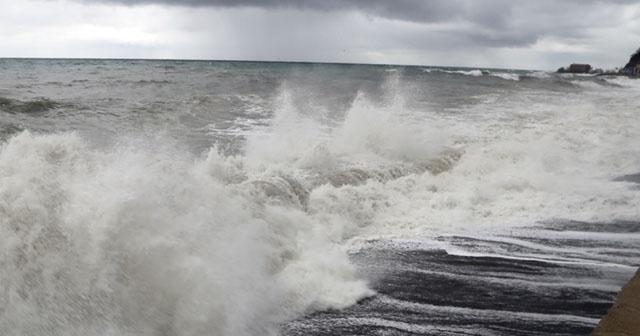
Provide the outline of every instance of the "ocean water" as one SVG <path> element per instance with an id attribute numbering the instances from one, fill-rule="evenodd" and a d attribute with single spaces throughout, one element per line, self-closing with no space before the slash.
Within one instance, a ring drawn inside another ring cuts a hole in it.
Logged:
<path id="1" fill-rule="evenodd" d="M 586 335 L 612 304 L 616 293 L 640 264 L 640 81 L 623 77 L 556 74 L 542 71 L 404 66 L 246 62 L 48 59 L 0 59 L 0 334 L 11 335 Z"/>

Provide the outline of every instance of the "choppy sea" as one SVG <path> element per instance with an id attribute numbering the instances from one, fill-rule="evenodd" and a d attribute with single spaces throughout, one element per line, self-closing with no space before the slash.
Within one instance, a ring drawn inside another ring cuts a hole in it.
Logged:
<path id="1" fill-rule="evenodd" d="M 625 77 L 559 74 L 543 71 L 405 66 L 295 63 L 144 60 L 0 59 L 0 335 L 587 335 L 614 301 L 615 295 L 640 264 L 640 81 Z"/>

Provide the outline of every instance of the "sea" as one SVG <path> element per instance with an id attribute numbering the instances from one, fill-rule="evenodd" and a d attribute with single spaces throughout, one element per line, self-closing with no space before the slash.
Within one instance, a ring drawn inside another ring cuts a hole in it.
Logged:
<path id="1" fill-rule="evenodd" d="M 617 293 L 640 266 L 640 80 L 618 76 L 559 74 L 547 71 L 421 66 L 213 61 L 75 59 L 0 59 L 0 335 L 218 335 L 223 336 L 292 335 L 588 335 L 614 302 Z"/>

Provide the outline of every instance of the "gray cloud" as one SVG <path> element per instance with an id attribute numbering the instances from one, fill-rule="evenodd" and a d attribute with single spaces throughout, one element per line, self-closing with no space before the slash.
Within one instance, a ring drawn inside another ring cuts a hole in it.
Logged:
<path id="1" fill-rule="evenodd" d="M 30 50 L 29 55 L 49 56 L 51 48 L 30 47 L 51 41 L 51 47 L 62 50 L 54 55 L 114 56 L 181 58 L 326 61 L 421 64 L 471 65 L 554 68 L 569 62 L 598 60 L 606 66 L 615 65 L 636 49 L 640 38 L 640 9 L 635 0 L 481 0 L 239 0 L 92 0 L 50 1 L 27 0 L 6 6 L 0 14 L 0 36 L 13 54 L 20 55 L 19 50 Z M 104 52 L 93 52 L 99 43 L 126 43 L 118 48 L 105 44 Z M 72 9 L 83 14 L 65 15 Z M 31 8 L 21 14 L 17 8 Z M 32 13 L 41 13 L 37 20 Z M 26 43 L 35 39 L 41 43 Z M 127 52 L 127 42 L 133 51 Z M 73 52 L 63 51 L 62 45 Z"/>
<path id="2" fill-rule="evenodd" d="M 542 36 L 560 35 L 575 38 L 584 37 L 589 27 L 595 24 L 606 24 L 608 18 L 598 14 L 602 5 L 608 7 L 635 3 L 635 0 L 571 0 L 560 2 L 549 0 L 486 0 L 482 1 L 472 0 L 326 0 L 319 1 L 312 0 L 77 0 L 86 3 L 113 3 L 132 6 L 150 4 L 157 4 L 186 7 L 207 7 L 232 9 L 245 8 L 257 8 L 267 10 L 290 10 L 327 12 L 346 11 L 356 11 L 371 17 L 425 24 L 449 23 L 467 26 L 451 32 L 474 44 L 484 44 L 489 47 L 519 47 L 533 44 Z M 597 16 L 600 22 L 587 19 Z M 469 25 L 475 30 L 469 31 Z M 302 26 L 296 29 L 306 29 Z"/>
<path id="3" fill-rule="evenodd" d="M 467 1 L 459 0 L 441 1 L 407 0 L 396 0 L 392 1 L 382 0 L 324 0 L 320 1 L 312 0 L 79 0 L 86 3 L 114 3 L 128 5 L 162 4 L 176 6 L 215 7 L 229 8 L 250 7 L 268 9 L 289 9 L 331 11 L 352 10 L 361 11 L 368 14 L 385 18 L 419 22 L 427 22 L 445 20 L 454 16 L 459 12 L 460 5 Z"/>

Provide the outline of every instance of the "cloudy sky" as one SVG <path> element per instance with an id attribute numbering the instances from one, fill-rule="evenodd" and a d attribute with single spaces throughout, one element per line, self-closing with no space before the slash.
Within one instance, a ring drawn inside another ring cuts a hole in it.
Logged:
<path id="1" fill-rule="evenodd" d="M 192 59 L 303 61 L 436 65 L 553 70 L 573 62 L 587 62 L 597 67 L 610 68 L 623 66 L 630 54 L 640 47 L 640 4 L 635 0 L 261 0 L 0 0 L 0 57 L 169 58 Z"/>

